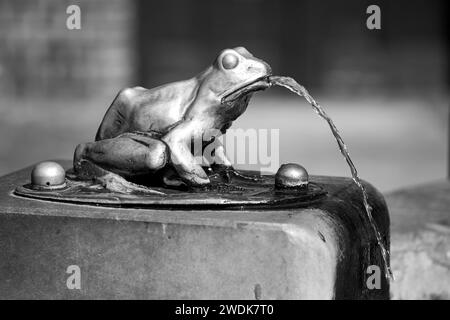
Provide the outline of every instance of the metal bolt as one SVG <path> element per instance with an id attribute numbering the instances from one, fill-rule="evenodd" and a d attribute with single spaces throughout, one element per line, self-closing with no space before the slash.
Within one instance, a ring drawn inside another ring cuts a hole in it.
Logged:
<path id="1" fill-rule="evenodd" d="M 55 162 L 49 161 L 45 161 L 36 165 L 33 169 L 31 173 L 31 182 L 34 187 L 45 189 L 55 189 L 62 188 L 66 186 L 65 177 L 65 171 L 61 165 Z"/>
<path id="2" fill-rule="evenodd" d="M 304 187 L 308 185 L 309 178 L 308 173 L 304 167 L 298 164 L 291 163 L 281 165 L 275 176 L 275 186 L 278 188 L 295 188 Z"/>

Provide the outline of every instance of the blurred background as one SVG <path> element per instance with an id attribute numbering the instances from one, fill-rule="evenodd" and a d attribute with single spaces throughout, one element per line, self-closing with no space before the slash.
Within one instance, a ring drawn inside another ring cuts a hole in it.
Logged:
<path id="1" fill-rule="evenodd" d="M 150 88 L 164 83 L 189 78 L 205 69 L 223 48 L 244 46 L 256 56 L 270 63 L 275 74 L 291 76 L 306 87 L 331 115 L 347 143 L 361 176 L 384 192 L 447 177 L 448 122 L 448 4 L 445 0 L 393 1 L 367 1 L 361 0 L 337 1 L 289 0 L 273 1 L 251 0 L 146 1 L 104 0 L 79 1 L 45 0 L 0 0 L 0 175 L 46 159 L 70 159 L 77 143 L 92 141 L 103 115 L 118 91 L 124 87 L 139 85 Z M 246 113 L 234 123 L 234 128 L 280 129 L 280 162 L 299 162 L 313 174 L 347 176 L 349 171 L 326 124 L 318 118 L 305 101 L 280 88 L 275 88 L 255 95 Z M 66 29 L 66 8 L 73 3 L 81 8 L 81 30 Z M 381 9 L 381 30 L 368 30 L 366 7 L 376 3 Z"/>

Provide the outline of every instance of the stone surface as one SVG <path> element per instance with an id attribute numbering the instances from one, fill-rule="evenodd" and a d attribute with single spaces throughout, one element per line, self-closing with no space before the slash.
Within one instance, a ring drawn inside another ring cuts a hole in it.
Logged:
<path id="1" fill-rule="evenodd" d="M 381 289 L 369 290 L 366 286 L 366 269 L 368 264 L 376 264 L 382 268 L 380 255 L 372 235 L 363 227 L 361 216 L 363 209 L 359 192 L 350 179 L 311 176 L 311 181 L 321 184 L 329 192 L 326 197 L 303 208 L 271 210 L 204 210 L 186 211 L 113 208 L 68 204 L 21 198 L 11 194 L 15 187 L 28 182 L 31 167 L 0 178 L 0 298 L 125 299 L 133 298 L 140 299 L 256 299 L 331 299 L 377 299 L 388 298 L 389 285 L 382 275 Z M 385 238 L 389 241 L 389 218 L 383 197 L 367 183 L 370 204 L 374 207 L 374 216 Z M 78 265 L 81 271 L 81 289 L 68 290 L 66 269 L 71 265 Z M 71 163 L 62 162 L 66 170 Z"/>
<path id="2" fill-rule="evenodd" d="M 450 299 L 450 181 L 442 181 L 398 191 L 387 195 L 386 199 L 391 215 L 391 233 L 392 237 L 391 256 L 392 266 L 396 280 L 391 283 L 391 298 L 396 299 Z"/>

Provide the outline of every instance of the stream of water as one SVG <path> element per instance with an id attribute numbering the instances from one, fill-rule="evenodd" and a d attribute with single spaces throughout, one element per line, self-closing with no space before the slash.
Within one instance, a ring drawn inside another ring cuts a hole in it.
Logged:
<path id="1" fill-rule="evenodd" d="M 350 156 L 346 146 L 333 121 L 319 104 L 314 99 L 303 86 L 299 84 L 293 79 L 289 77 L 273 76 L 270 79 L 271 84 L 286 88 L 296 94 L 305 98 L 310 104 L 318 115 L 325 120 L 326 120 L 337 142 L 341 153 L 344 157 L 349 166 L 354 183 L 358 186 L 362 193 L 363 201 L 368 221 L 375 235 L 384 263 L 385 275 L 393 280 L 393 275 L 389 263 L 389 251 L 387 250 L 375 221 L 372 215 L 372 208 L 368 202 L 368 196 L 364 186 L 359 178 L 357 170 Z"/>

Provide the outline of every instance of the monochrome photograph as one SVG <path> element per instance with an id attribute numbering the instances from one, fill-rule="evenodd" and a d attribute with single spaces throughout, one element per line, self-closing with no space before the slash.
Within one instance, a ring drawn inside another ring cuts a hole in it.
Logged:
<path id="1" fill-rule="evenodd" d="M 450 300 L 450 129 L 447 1 L 275 0 L 0 0 L 0 300 L 137 300 L 162 301 L 154 306 L 166 319 L 227 318 L 285 319 L 298 300 Z"/>

